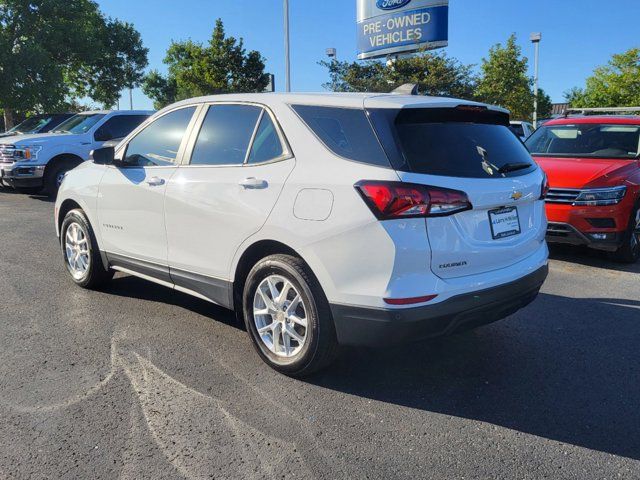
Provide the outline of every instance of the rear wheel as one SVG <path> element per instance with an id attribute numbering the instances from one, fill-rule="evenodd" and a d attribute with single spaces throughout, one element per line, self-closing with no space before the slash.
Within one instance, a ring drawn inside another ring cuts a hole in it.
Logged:
<path id="1" fill-rule="evenodd" d="M 106 270 L 99 251 L 93 230 L 83 211 L 79 209 L 68 211 L 62 224 L 61 231 L 61 245 L 64 261 L 74 283 L 84 288 L 91 289 L 97 289 L 109 281 L 114 275 L 113 270 Z"/>
<path id="2" fill-rule="evenodd" d="M 613 256 L 615 260 L 626 263 L 636 263 L 640 258 L 640 202 L 632 213 L 628 228 L 624 235 L 622 246 L 615 252 Z"/>
<path id="3" fill-rule="evenodd" d="M 328 365 L 334 358 L 337 351 L 337 344 L 334 325 L 328 303 L 318 282 L 301 259 L 287 255 L 272 255 L 259 261 L 249 273 L 244 289 L 243 302 L 245 325 L 259 354 L 266 363 L 278 371 L 287 375 L 301 377 L 311 374 Z"/>

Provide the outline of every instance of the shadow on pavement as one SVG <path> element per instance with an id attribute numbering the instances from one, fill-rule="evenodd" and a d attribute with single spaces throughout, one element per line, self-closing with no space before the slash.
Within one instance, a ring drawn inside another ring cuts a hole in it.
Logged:
<path id="1" fill-rule="evenodd" d="M 125 297 L 168 304 L 180 307 L 202 316 L 208 317 L 232 327 L 241 328 L 233 312 L 217 305 L 181 292 L 132 276 L 116 276 L 103 290 L 104 293 Z"/>
<path id="2" fill-rule="evenodd" d="M 329 370 L 311 380 L 317 385 L 349 394 L 413 408 L 485 422 L 554 440 L 640 460 L 640 315 L 640 301 L 609 299 L 576 300 L 542 293 L 534 304 L 506 320 L 468 333 L 433 341 L 385 350 L 350 350 Z"/>
<path id="3" fill-rule="evenodd" d="M 596 250 L 585 247 L 574 246 L 558 244 L 549 244 L 550 252 L 550 259 L 573 263 L 591 267 L 613 270 L 623 272 L 636 273 L 640 273 L 640 262 L 633 264 L 628 264 L 616 262 L 611 260 L 606 252 Z"/>
<path id="4" fill-rule="evenodd" d="M 386 349 L 346 349 L 333 366 L 306 381 L 323 388 L 406 407 L 484 422 L 565 443 L 640 460 L 640 300 L 614 299 L 577 299 L 541 293 L 533 304 L 507 319 L 471 332 L 440 339 Z M 232 312 L 191 296 L 132 277 L 117 277 L 104 292 L 109 294 L 171 304 L 238 328 L 238 324 Z"/>

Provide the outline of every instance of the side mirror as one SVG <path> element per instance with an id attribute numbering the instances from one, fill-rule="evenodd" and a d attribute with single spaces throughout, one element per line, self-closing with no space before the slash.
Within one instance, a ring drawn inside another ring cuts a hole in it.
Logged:
<path id="1" fill-rule="evenodd" d="M 103 147 L 90 152 L 90 160 L 97 164 L 106 165 L 110 165 L 114 163 L 115 153 L 114 147 Z"/>

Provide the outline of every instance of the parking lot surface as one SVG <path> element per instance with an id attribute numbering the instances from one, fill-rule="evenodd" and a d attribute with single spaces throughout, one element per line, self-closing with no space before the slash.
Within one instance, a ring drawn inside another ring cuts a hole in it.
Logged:
<path id="1" fill-rule="evenodd" d="M 52 223 L 53 202 L 0 189 L 0 478 L 408 478 L 523 479 L 560 478 L 585 479 L 640 478 L 640 267 L 610 263 L 604 255 L 565 248 L 553 248 L 550 276 L 534 304 L 503 321 L 453 337 L 386 350 L 349 350 L 328 370 L 302 382 L 275 373 L 258 359 L 245 332 L 236 327 L 231 313 L 206 302 L 120 273 L 104 292 L 87 292 L 72 284 L 62 262 Z"/>

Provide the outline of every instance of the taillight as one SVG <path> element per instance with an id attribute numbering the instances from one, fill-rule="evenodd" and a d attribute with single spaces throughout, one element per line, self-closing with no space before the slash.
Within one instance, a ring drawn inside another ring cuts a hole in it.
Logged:
<path id="1" fill-rule="evenodd" d="M 381 220 L 404 218 L 446 216 L 473 208 L 465 192 L 445 188 L 393 181 L 368 181 L 364 180 L 357 183 L 355 187 L 359 192 L 376 217 Z"/>
<path id="2" fill-rule="evenodd" d="M 420 297 L 404 298 L 384 298 L 384 302 L 390 305 L 408 305 L 420 303 L 425 303 L 430 301 L 434 299 L 439 295 L 429 295 Z"/>
<path id="3" fill-rule="evenodd" d="M 547 176 L 545 172 L 542 186 L 540 200 L 544 200 L 546 198 L 550 188 Z"/>

